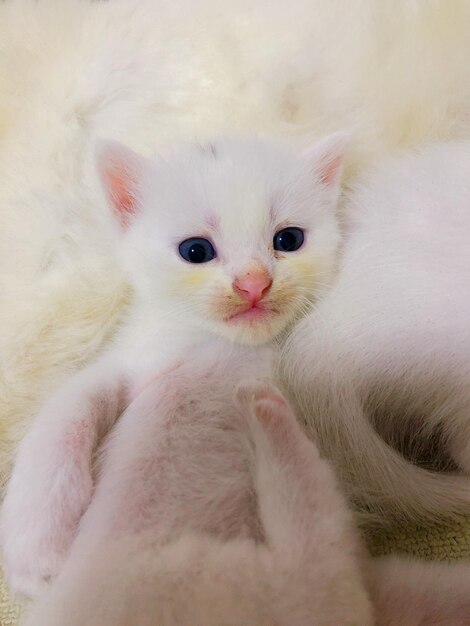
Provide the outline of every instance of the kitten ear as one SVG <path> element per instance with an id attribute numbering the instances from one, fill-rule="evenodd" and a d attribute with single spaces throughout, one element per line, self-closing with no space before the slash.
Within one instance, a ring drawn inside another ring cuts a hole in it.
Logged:
<path id="1" fill-rule="evenodd" d="M 344 157 L 351 140 L 351 134 L 346 132 L 337 132 L 317 142 L 305 150 L 304 156 L 309 166 L 311 172 L 318 182 L 332 188 L 338 187 L 341 179 Z"/>
<path id="2" fill-rule="evenodd" d="M 122 227 L 126 228 L 139 208 L 140 203 L 139 190 L 141 178 L 146 165 L 146 159 L 122 144 L 112 141 L 101 141 L 96 148 L 96 162 L 99 176 L 109 202 Z"/>

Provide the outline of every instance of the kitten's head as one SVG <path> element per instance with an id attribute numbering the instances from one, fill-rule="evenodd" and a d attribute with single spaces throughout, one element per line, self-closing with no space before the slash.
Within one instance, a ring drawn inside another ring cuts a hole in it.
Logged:
<path id="1" fill-rule="evenodd" d="M 284 144 L 255 139 L 223 139 L 204 147 L 192 144 L 170 158 L 147 159 L 116 143 L 101 144 L 98 154 L 98 168 L 105 190 L 122 232 L 121 248 L 127 273 L 137 292 L 137 297 L 154 308 L 156 316 L 161 312 L 176 320 L 181 318 L 243 343 L 262 343 L 280 333 L 295 317 L 304 312 L 330 282 L 334 269 L 339 236 L 336 212 L 343 156 L 348 139 L 345 134 L 335 134 L 302 152 Z"/>

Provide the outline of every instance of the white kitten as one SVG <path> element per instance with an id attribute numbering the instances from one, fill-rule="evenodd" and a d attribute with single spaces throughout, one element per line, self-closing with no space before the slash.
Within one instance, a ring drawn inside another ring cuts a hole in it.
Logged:
<path id="1" fill-rule="evenodd" d="M 222 141 L 206 149 L 192 148 L 168 162 L 152 163 L 119 146 L 107 146 L 98 158 L 105 187 L 121 224 L 119 249 L 137 295 L 127 323 L 102 359 L 78 375 L 46 405 L 20 447 L 2 513 L 2 540 L 7 574 L 14 590 L 35 596 L 60 574 L 28 618 L 30 626 L 154 624 L 215 626 L 247 624 L 288 626 L 373 624 L 367 589 L 372 590 L 382 625 L 464 624 L 470 609 L 464 568 L 433 568 L 401 561 L 365 563 L 351 517 L 337 489 L 331 471 L 302 433 L 284 399 L 269 385 L 240 384 L 235 403 L 234 388 L 242 379 L 270 378 L 272 351 L 240 345 L 268 342 L 299 314 L 331 278 L 339 236 L 334 216 L 345 137 L 335 135 L 301 157 L 286 148 L 261 142 Z M 93 499 L 95 454 L 102 448 L 102 464 Z M 442 594 L 442 576 L 452 583 L 451 593 Z"/>
<path id="2" fill-rule="evenodd" d="M 363 177 L 356 185 L 344 210 L 350 220 L 338 278 L 333 288 L 310 315 L 297 326 L 285 354 L 286 373 L 299 400 L 299 405 L 328 457 L 333 458 L 350 492 L 386 523 L 391 517 L 425 521 L 470 511 L 470 478 L 433 472 L 408 462 L 381 439 L 402 447 L 411 440 L 411 455 L 431 458 L 430 441 L 438 439 L 442 449 L 463 472 L 470 473 L 470 245 L 470 144 L 463 142 L 429 146 L 420 153 L 402 156 Z"/>
<path id="3" fill-rule="evenodd" d="M 337 134 L 319 143 L 302 155 L 283 145 L 255 140 L 222 140 L 208 147 L 191 146 L 168 160 L 148 160 L 117 144 L 105 145 L 98 156 L 99 169 L 106 193 L 118 218 L 117 250 L 136 295 L 127 321 L 106 353 L 96 362 L 78 374 L 46 404 L 20 446 L 3 507 L 1 530 L 6 575 L 14 592 L 36 596 L 45 582 L 57 575 L 77 531 L 78 522 L 90 503 L 93 487 L 93 459 L 99 444 L 124 409 L 145 385 L 149 377 L 202 350 L 208 343 L 213 354 L 230 356 L 235 341 L 254 344 L 266 342 L 276 336 L 320 294 L 333 275 L 339 236 L 335 211 L 339 190 L 342 156 L 348 138 Z"/>

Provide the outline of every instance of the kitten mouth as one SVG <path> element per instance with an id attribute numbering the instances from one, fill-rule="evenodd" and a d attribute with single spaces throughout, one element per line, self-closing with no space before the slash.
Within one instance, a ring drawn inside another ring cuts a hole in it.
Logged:
<path id="1" fill-rule="evenodd" d="M 276 313 L 276 312 L 263 306 L 258 303 L 235 313 L 226 318 L 226 322 L 251 322 L 262 321 Z"/>

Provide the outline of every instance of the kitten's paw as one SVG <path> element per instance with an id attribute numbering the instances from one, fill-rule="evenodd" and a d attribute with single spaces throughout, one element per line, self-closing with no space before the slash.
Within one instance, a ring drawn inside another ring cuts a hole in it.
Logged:
<path id="1" fill-rule="evenodd" d="M 236 398 L 242 411 L 243 416 L 252 434 L 254 441 L 258 440 L 261 435 L 260 430 L 264 432 L 264 437 L 273 438 L 280 442 L 286 443 L 288 439 L 295 439 L 302 435 L 292 410 L 279 389 L 266 381 L 257 381 L 253 382 L 240 384 L 236 392 Z"/>
<path id="2" fill-rule="evenodd" d="M 9 487 L 2 510 L 0 523 L 3 558 L 2 564 L 10 587 L 15 594 L 33 597 L 41 593 L 45 586 L 59 574 L 76 535 L 81 517 L 91 499 L 92 491 L 92 480 L 89 474 L 75 475 L 71 481 L 64 467 L 62 474 L 59 468 L 57 474 L 48 481 L 40 480 L 41 471 L 36 481 L 28 472 L 28 481 L 19 480 L 20 476 L 16 475 Z"/>
<path id="3" fill-rule="evenodd" d="M 270 395 L 256 400 L 253 405 L 252 410 L 253 415 L 256 421 L 263 433 L 263 437 L 270 442 L 271 447 L 273 451 L 281 456 L 292 453 L 295 450 L 302 444 L 306 437 L 298 425 L 294 414 L 284 398 L 277 395 Z"/>
<path id="4" fill-rule="evenodd" d="M 267 399 L 279 404 L 279 406 L 286 405 L 287 407 L 287 403 L 279 389 L 272 384 L 264 380 L 259 379 L 254 381 L 242 382 L 239 384 L 235 392 L 235 399 L 242 410 L 247 413 L 251 412 L 255 404 L 258 400 Z"/>
<path id="5" fill-rule="evenodd" d="M 43 502 L 45 509 L 39 504 L 28 512 L 24 507 L 20 515 L 15 522 L 14 510 L 2 520 L 2 536 L 3 566 L 7 580 L 12 591 L 16 594 L 30 597 L 34 597 L 40 594 L 50 581 L 56 578 L 60 572 L 76 535 L 81 515 L 75 516 L 71 510 L 67 515 L 68 519 L 64 520 L 61 515 L 65 512 L 59 506 L 57 510 L 58 514 L 55 520 L 47 512 L 47 502 Z M 67 508 L 67 502 L 65 498 L 62 505 Z M 25 519 L 25 513 L 29 519 Z"/>
<path id="6" fill-rule="evenodd" d="M 266 455 L 269 448 L 269 454 L 283 459 L 283 463 L 290 464 L 293 460 L 301 466 L 305 461 L 317 464 L 319 457 L 315 443 L 309 439 L 301 427 L 292 409 L 280 390 L 275 386 L 265 381 L 256 381 L 247 383 L 241 383 L 236 392 L 236 398 L 242 411 L 243 419 L 249 431 L 251 440 L 260 454 L 262 449 Z"/>
<path id="7" fill-rule="evenodd" d="M 11 593 L 16 596 L 32 599 L 39 597 L 45 592 L 49 585 L 49 581 L 54 579 L 56 574 L 52 575 L 39 575 L 24 569 L 10 568 L 4 564 L 4 571 L 6 580 Z"/>
<path id="8" fill-rule="evenodd" d="M 36 536 L 30 531 L 26 534 L 18 530 L 9 528 L 7 524 L 4 524 L 2 541 L 3 545 L 3 560 L 2 564 L 7 582 L 11 591 L 16 595 L 32 598 L 39 596 L 47 586 L 49 582 L 57 576 L 61 568 L 65 555 L 58 553 L 51 544 L 42 537 Z"/>

